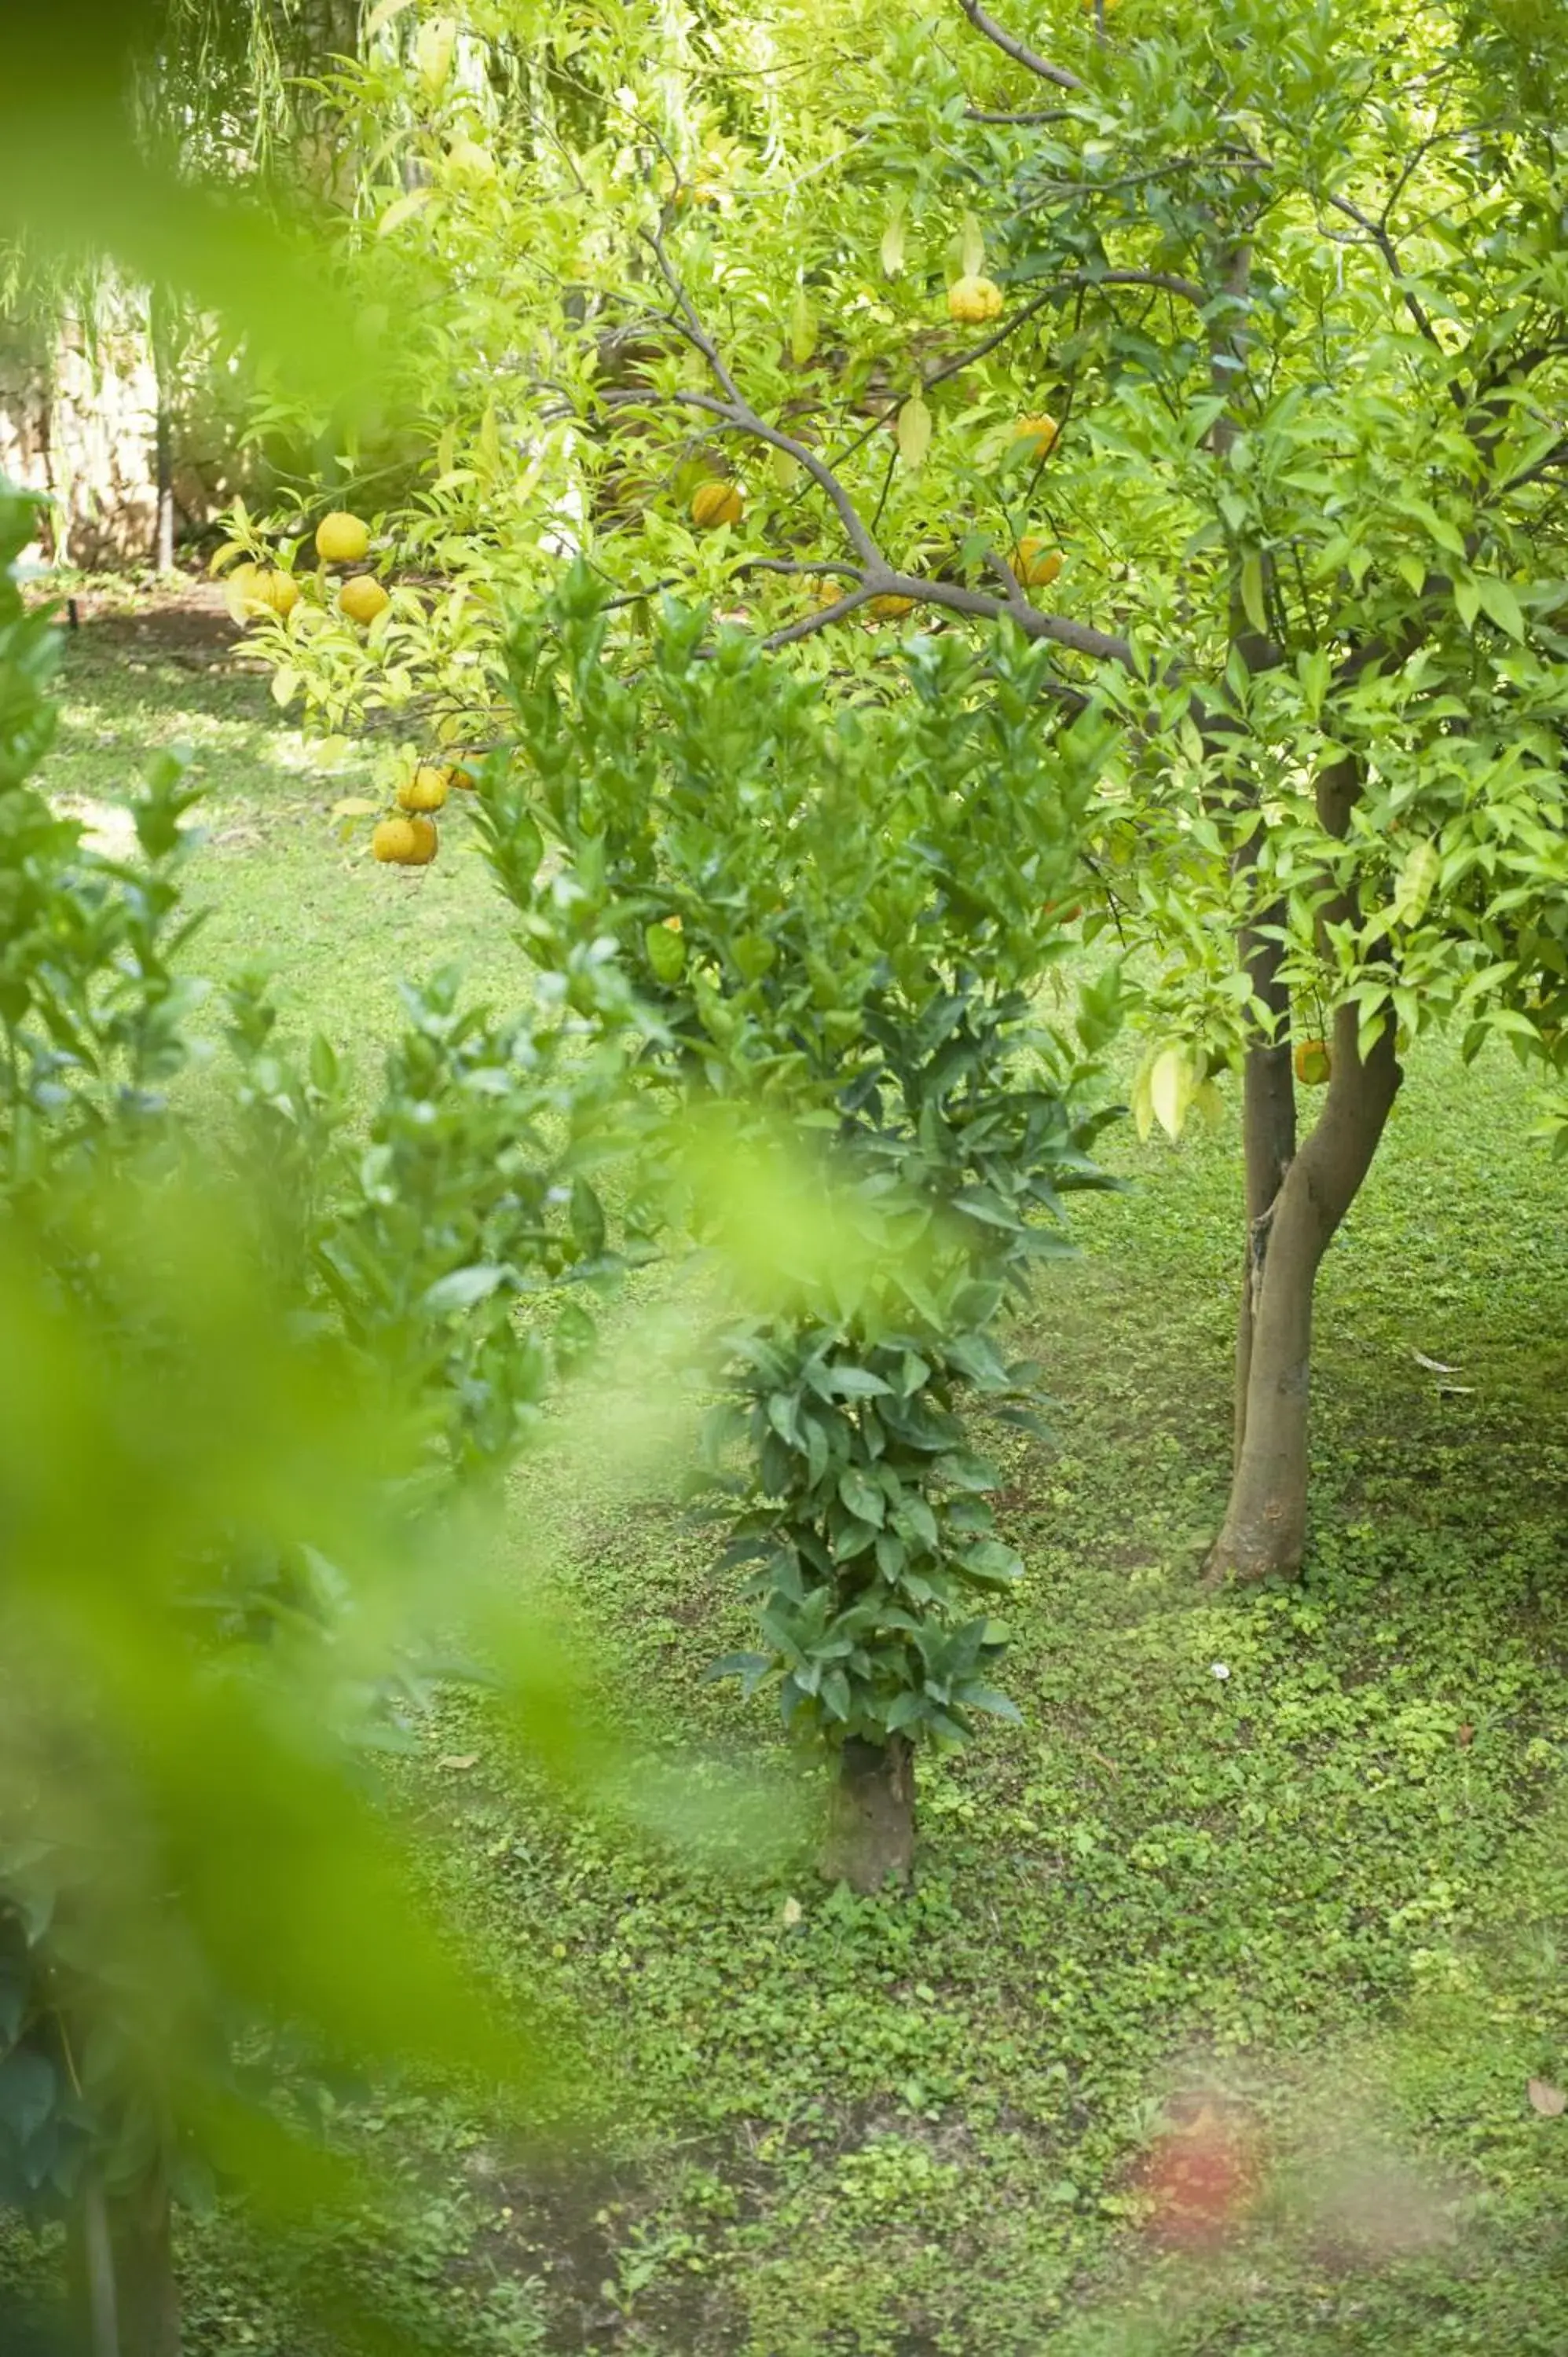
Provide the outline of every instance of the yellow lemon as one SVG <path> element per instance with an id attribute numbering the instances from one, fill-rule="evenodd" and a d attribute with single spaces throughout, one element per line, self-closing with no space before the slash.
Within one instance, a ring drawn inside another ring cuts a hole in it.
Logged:
<path id="1" fill-rule="evenodd" d="M 316 546 L 321 560 L 327 564 L 359 563 L 367 556 L 370 546 L 370 532 L 363 521 L 347 511 L 334 511 L 321 520 L 316 533 Z"/>
<path id="2" fill-rule="evenodd" d="M 1329 1048 L 1321 1039 L 1302 1041 L 1294 1050 L 1294 1066 L 1297 1080 L 1305 1085 L 1318 1086 L 1326 1084 L 1331 1077 L 1332 1062 Z"/>
<path id="3" fill-rule="evenodd" d="M 388 593 L 372 575 L 355 576 L 343 584 L 338 595 L 338 608 L 348 619 L 364 625 L 371 623 L 391 603 Z"/>
<path id="4" fill-rule="evenodd" d="M 1026 587 L 1045 587 L 1055 581 L 1062 570 L 1064 559 L 1061 552 L 1039 537 L 1028 534 L 1019 541 L 1014 552 L 1012 568 L 1017 579 Z"/>
<path id="5" fill-rule="evenodd" d="M 983 325 L 993 320 L 1002 313 L 1004 299 L 1001 287 L 987 276 L 965 274 L 955 281 L 949 290 L 948 306 L 951 318 L 961 325 Z"/>
<path id="6" fill-rule="evenodd" d="M 716 479 L 711 479 L 699 485 L 691 500 L 690 511 L 693 522 L 702 530 L 739 522 L 744 515 L 745 504 L 741 492 L 734 485 Z"/>
<path id="7" fill-rule="evenodd" d="M 428 817 L 415 815 L 389 818 L 379 823 L 371 834 L 371 852 L 380 863 L 424 866 L 435 857 L 438 842 L 437 829 Z"/>
<path id="8" fill-rule="evenodd" d="M 279 568 L 263 574 L 255 584 L 253 595 L 282 619 L 286 619 L 299 601 L 301 594 L 299 585 L 293 576 Z"/>
<path id="9" fill-rule="evenodd" d="M 1059 427 L 1056 420 L 1047 413 L 1020 418 L 1013 428 L 1014 446 L 1024 448 L 1029 457 L 1037 460 L 1047 455 L 1058 438 Z"/>
<path id="10" fill-rule="evenodd" d="M 446 802 L 449 791 L 446 773 L 435 766 L 422 765 L 399 786 L 396 795 L 397 805 L 405 812 L 426 813 L 440 809 Z"/>

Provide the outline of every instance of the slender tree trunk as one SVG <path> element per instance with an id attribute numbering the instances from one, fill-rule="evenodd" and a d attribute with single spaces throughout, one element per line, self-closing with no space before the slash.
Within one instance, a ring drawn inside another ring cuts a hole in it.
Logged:
<path id="1" fill-rule="evenodd" d="M 1381 1035 L 1362 1060 L 1358 1048 L 1358 1008 L 1347 1006 L 1335 1014 L 1332 1075 L 1321 1119 L 1288 1167 L 1273 1201 L 1250 1227 L 1248 1364 L 1241 1434 L 1226 1520 L 1208 1565 L 1211 1580 L 1293 1575 L 1300 1568 L 1305 1540 L 1308 1406 L 1314 1287 L 1323 1254 L 1368 1174 L 1401 1081 L 1391 1009 Z"/>
<path id="2" fill-rule="evenodd" d="M 1285 912 L 1282 905 L 1266 909 L 1241 939 L 1242 960 L 1256 997 L 1268 1010 L 1275 1024 L 1272 1042 L 1252 1047 L 1246 1057 L 1243 1083 L 1246 1235 L 1236 1348 L 1234 1448 L 1238 1461 L 1244 1443 L 1254 1329 L 1254 1309 L 1261 1276 L 1266 1223 L 1295 1153 L 1296 1119 L 1291 1040 L 1289 993 L 1279 978 L 1283 953 L 1278 942 L 1265 937 L 1265 930 L 1283 925 Z"/>
<path id="3" fill-rule="evenodd" d="M 824 1879 L 845 1882 L 862 1895 L 877 1891 L 890 1879 L 901 1885 L 908 1881 L 912 1868 L 915 1840 L 914 1767 L 912 1748 L 905 1738 L 894 1735 L 884 1748 L 854 1738 L 843 1743 L 821 1869 Z"/>
<path id="4" fill-rule="evenodd" d="M 122 2357 L 115 2263 L 108 2202 L 96 2172 L 86 2180 L 71 2218 L 68 2241 L 69 2291 L 75 2339 L 84 2357 Z"/>
<path id="5" fill-rule="evenodd" d="M 171 2211 L 166 2184 L 160 2172 L 128 2196 L 107 2197 L 96 2176 L 84 2188 L 69 2235 L 68 2266 L 72 2329 L 72 2357 L 181 2357 L 181 2310 L 173 2265 Z"/>
<path id="6" fill-rule="evenodd" d="M 121 2357 L 181 2357 L 181 2313 L 178 2288 L 173 2267 L 172 2217 L 166 2181 L 160 2173 L 114 2209 L 116 2262 L 120 2288 Z"/>
<path id="7" fill-rule="evenodd" d="M 173 482 L 172 370 L 167 295 L 156 286 L 151 295 L 149 315 L 156 405 L 155 425 L 156 500 L 154 562 L 159 573 L 173 570 L 175 548 L 175 502 Z"/>

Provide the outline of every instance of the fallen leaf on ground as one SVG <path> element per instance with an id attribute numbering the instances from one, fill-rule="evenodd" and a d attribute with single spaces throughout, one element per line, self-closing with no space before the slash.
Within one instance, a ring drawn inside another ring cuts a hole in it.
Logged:
<path id="1" fill-rule="evenodd" d="M 1552 2083 L 1537 2078 L 1531 2078 L 1528 2083 L 1528 2095 L 1530 2105 L 1540 2115 L 1546 2117 L 1558 2117 L 1568 2108 L 1568 2094 Z"/>

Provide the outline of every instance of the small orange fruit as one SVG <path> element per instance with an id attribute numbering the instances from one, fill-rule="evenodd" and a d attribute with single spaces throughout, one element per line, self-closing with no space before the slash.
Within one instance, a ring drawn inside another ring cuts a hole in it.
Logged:
<path id="1" fill-rule="evenodd" d="M 372 856 L 379 862 L 407 866 L 424 866 L 435 857 L 438 843 L 437 830 L 430 818 L 421 815 L 392 817 L 379 823 L 371 834 Z"/>
<path id="2" fill-rule="evenodd" d="M 891 619 L 900 619 L 914 610 L 917 602 L 913 597 L 899 594 L 889 593 L 876 596 L 870 600 L 866 610 L 873 618 Z"/>
<path id="3" fill-rule="evenodd" d="M 422 765 L 398 787 L 396 797 L 398 806 L 405 812 L 426 813 L 440 809 L 446 802 L 449 790 L 446 773 L 435 766 Z"/>
<path id="4" fill-rule="evenodd" d="M 360 519 L 347 511 L 333 511 L 322 520 L 316 532 L 316 545 L 319 557 L 327 564 L 360 563 L 368 555 L 370 545 L 370 529 Z"/>
<path id="5" fill-rule="evenodd" d="M 1303 1040 L 1294 1049 L 1294 1067 L 1297 1081 L 1307 1086 L 1322 1086 L 1331 1078 L 1332 1061 L 1329 1048 L 1322 1039 Z"/>
<path id="6" fill-rule="evenodd" d="M 391 605 L 389 595 L 381 583 L 369 574 L 352 577 L 344 583 L 338 594 L 338 608 L 350 620 L 368 626 Z"/>
<path id="7" fill-rule="evenodd" d="M 741 491 L 733 484 L 714 479 L 699 485 L 691 500 L 690 512 L 696 526 L 705 530 L 740 522 L 745 512 L 745 502 Z"/>
<path id="8" fill-rule="evenodd" d="M 1015 447 L 1025 449 L 1029 457 L 1037 460 L 1047 455 L 1058 440 L 1060 429 L 1056 420 L 1045 412 L 1038 414 L 1020 418 L 1014 427 L 1012 439 Z"/>
<path id="9" fill-rule="evenodd" d="M 954 321 L 965 325 L 983 325 L 994 320 L 1002 312 L 1004 299 L 1001 287 L 987 276 L 966 274 L 956 280 L 950 288 L 948 297 L 950 315 Z"/>
<path id="10" fill-rule="evenodd" d="M 1062 571 L 1064 560 L 1061 551 L 1038 536 L 1026 535 L 1019 540 L 1014 551 L 1012 568 L 1019 582 L 1027 587 L 1045 587 L 1054 582 Z"/>

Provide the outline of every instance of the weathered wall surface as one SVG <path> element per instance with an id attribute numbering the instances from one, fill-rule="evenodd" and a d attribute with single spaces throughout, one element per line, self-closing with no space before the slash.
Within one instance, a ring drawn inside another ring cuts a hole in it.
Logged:
<path id="1" fill-rule="evenodd" d="M 48 354 L 0 334 L 0 471 L 23 487 L 48 493 L 54 503 L 52 530 L 46 526 L 41 547 L 48 557 L 92 568 L 151 561 L 157 506 L 156 452 L 156 384 L 146 339 L 129 328 L 96 330 L 91 341 L 77 323 L 67 320 Z"/>

